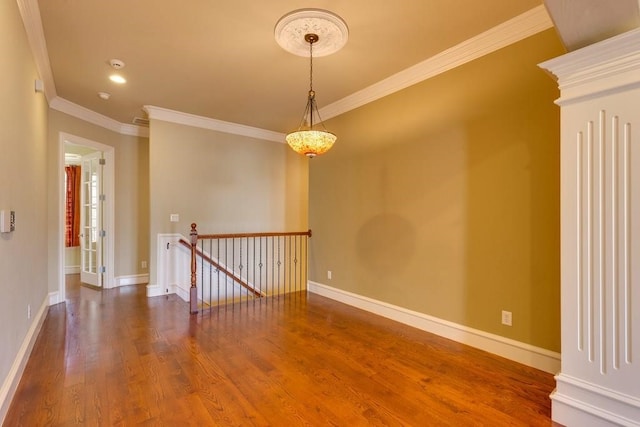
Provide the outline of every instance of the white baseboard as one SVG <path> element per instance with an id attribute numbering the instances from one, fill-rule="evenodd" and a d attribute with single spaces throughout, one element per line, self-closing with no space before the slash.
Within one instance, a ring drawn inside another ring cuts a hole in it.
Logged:
<path id="1" fill-rule="evenodd" d="M 605 427 L 621 426 L 636 427 L 640 426 L 640 399 L 630 396 L 560 373 L 556 378 L 557 389 L 551 394 L 552 404 L 552 417 L 554 421 L 567 426 L 573 425 Z"/>
<path id="2" fill-rule="evenodd" d="M 79 264 L 74 266 L 66 266 L 64 267 L 64 271 L 65 275 L 68 274 L 79 274 L 81 271 Z"/>
<path id="3" fill-rule="evenodd" d="M 183 300 L 187 302 L 191 301 L 190 300 L 190 288 L 186 288 L 186 289 L 178 285 L 172 285 L 173 291 L 175 293 Z"/>
<path id="4" fill-rule="evenodd" d="M 26 365 L 45 318 L 49 304 L 49 296 L 47 296 L 39 308 L 18 352 L 9 372 L 0 390 L 0 425 L 2 425 L 7 414 L 10 405 L 13 399 Z"/>
<path id="5" fill-rule="evenodd" d="M 156 284 L 154 285 L 149 284 L 146 288 L 147 290 L 147 297 L 153 297 L 160 296 L 168 294 L 161 286 Z"/>
<path id="6" fill-rule="evenodd" d="M 524 343 L 468 327 L 421 313 L 318 283 L 309 280 L 308 291 L 329 298 L 411 326 L 506 358 L 541 370 L 550 373 L 555 374 L 560 371 L 560 354 Z"/>
<path id="7" fill-rule="evenodd" d="M 119 276 L 115 278 L 115 287 L 148 283 L 149 279 L 149 274 L 139 274 L 137 275 Z"/>
<path id="8" fill-rule="evenodd" d="M 176 294 L 183 300 L 188 302 L 190 299 L 190 293 L 189 288 L 184 288 L 176 284 L 168 285 L 164 288 L 160 285 L 147 285 L 147 297 L 164 296 L 162 295 Z"/>
<path id="9" fill-rule="evenodd" d="M 48 296 L 49 302 L 49 306 L 55 305 L 64 301 L 61 301 L 59 291 L 53 291 L 55 292 L 50 292 Z"/>

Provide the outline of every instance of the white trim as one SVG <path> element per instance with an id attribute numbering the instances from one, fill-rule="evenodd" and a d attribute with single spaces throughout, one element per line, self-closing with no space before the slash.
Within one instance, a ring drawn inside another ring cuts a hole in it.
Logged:
<path id="1" fill-rule="evenodd" d="M 321 113 L 325 120 L 339 115 L 452 69 L 550 28 L 554 26 L 543 4 L 510 20 L 419 63 L 366 88 L 322 108 Z M 285 134 L 235 123 L 204 117 L 145 104 L 144 109 L 150 118 L 180 124 L 271 141 L 284 143 Z"/>
<path id="2" fill-rule="evenodd" d="M 53 291 L 55 292 L 50 292 L 48 295 L 49 302 L 49 306 L 55 305 L 61 302 L 63 302 L 60 298 L 59 291 Z"/>
<path id="3" fill-rule="evenodd" d="M 553 420 L 564 425 L 601 426 L 640 426 L 640 401 L 637 397 L 626 395 L 610 389 L 564 374 L 560 374 L 556 376 L 557 389 L 551 394 Z"/>
<path id="4" fill-rule="evenodd" d="M 106 163 L 103 180 L 104 192 L 107 196 L 104 219 L 104 228 L 107 234 L 105 253 L 105 264 L 106 270 L 103 285 L 104 289 L 114 287 L 115 267 L 114 243 L 115 237 L 115 148 L 95 141 L 63 132 L 59 133 L 59 141 L 58 182 L 59 189 L 58 210 L 60 217 L 58 229 L 59 247 L 59 255 L 58 275 L 59 285 L 58 292 L 60 301 L 66 300 L 64 256 L 65 252 L 64 242 L 65 214 L 64 163 L 65 142 L 77 145 L 87 146 L 103 152 Z"/>
<path id="5" fill-rule="evenodd" d="M 147 290 L 147 294 L 146 292 L 147 297 L 153 297 L 160 296 L 168 294 L 168 292 L 165 293 L 161 285 L 153 285 L 149 284 L 146 288 Z"/>
<path id="6" fill-rule="evenodd" d="M 30 46 L 38 74 L 43 82 L 45 96 L 51 108 L 65 113 L 80 119 L 124 135 L 148 137 L 150 129 L 130 124 L 122 123 L 66 100 L 58 96 L 56 91 L 55 82 L 50 64 L 48 50 L 44 34 L 38 0 L 17 0 L 17 2 Z"/>
<path id="7" fill-rule="evenodd" d="M 120 134 L 141 137 L 149 137 L 149 129 L 147 128 L 134 125 L 124 124 L 108 117 L 93 111 L 60 97 L 56 97 L 49 102 L 50 108 L 59 111 L 95 125 L 102 127 Z"/>
<path id="8" fill-rule="evenodd" d="M 180 297 L 183 301 L 188 302 L 190 301 L 190 289 L 185 289 L 177 284 L 175 285 L 170 286 L 170 293 L 174 293 Z"/>
<path id="9" fill-rule="evenodd" d="M 167 252 L 169 249 L 170 245 L 174 244 L 184 237 L 178 233 L 157 233 L 156 260 L 156 279 L 157 283 L 147 287 L 147 295 L 148 297 L 167 294 L 176 292 L 172 287 L 171 278 L 170 278 L 173 265 L 169 265 L 171 261 L 168 257 Z"/>
<path id="10" fill-rule="evenodd" d="M 557 76 L 561 97 L 555 102 L 559 105 L 565 105 L 599 97 L 605 94 L 614 92 L 625 91 L 640 85 L 637 78 L 640 67 L 640 29 L 635 29 L 627 32 L 539 64 L 541 68 L 545 69 Z"/>
<path id="11" fill-rule="evenodd" d="M 37 0 L 17 0 L 17 2 L 34 59 L 37 71 L 43 83 L 45 96 L 48 102 L 57 97 L 54 79 L 49 60 L 49 56 L 41 20 L 41 16 L 39 6 Z"/>
<path id="12" fill-rule="evenodd" d="M 195 127 L 227 133 L 250 137 L 270 141 L 284 143 L 286 134 L 235 123 L 223 121 L 167 109 L 146 104 L 143 108 L 148 115 L 150 119 L 160 120 Z"/>
<path id="13" fill-rule="evenodd" d="M 176 247 L 180 247 L 178 243 L 180 239 L 186 239 L 182 234 L 176 233 L 160 233 L 157 235 L 156 280 L 157 284 L 151 284 L 147 286 L 147 297 L 151 297 L 172 294 L 176 294 L 186 301 L 189 301 L 190 297 L 189 284 L 185 282 L 182 287 L 178 282 L 178 278 L 190 273 L 188 263 L 180 263 L 177 258 L 172 258 L 169 251 Z"/>
<path id="14" fill-rule="evenodd" d="M 308 281 L 308 291 L 329 298 L 411 326 L 456 341 L 547 372 L 555 374 L 560 371 L 560 354 L 555 352 L 458 324 L 404 308 L 311 281 Z"/>
<path id="15" fill-rule="evenodd" d="M 149 274 L 138 274 L 136 275 L 119 276 L 115 278 L 115 283 L 114 287 L 143 284 L 148 283 L 149 279 Z"/>
<path id="16" fill-rule="evenodd" d="M 65 275 L 72 274 L 79 274 L 80 272 L 80 265 L 68 266 L 65 265 L 64 269 L 64 273 Z"/>
<path id="17" fill-rule="evenodd" d="M 57 174 L 58 196 L 58 205 L 57 209 L 60 216 L 58 224 L 58 244 L 59 248 L 58 253 L 58 286 L 57 295 L 58 301 L 64 301 L 66 298 L 66 290 L 64 270 L 65 268 L 65 239 L 66 217 L 66 207 L 65 202 L 66 198 L 65 187 L 65 148 L 64 137 L 60 133 L 58 140 L 59 147 L 58 154 L 58 169 Z"/>
<path id="18" fill-rule="evenodd" d="M 0 425 L 2 425 L 5 418 L 14 395 L 23 373 L 26 365 L 47 313 L 49 297 L 47 296 L 42 303 L 28 331 L 0 390 Z"/>
<path id="19" fill-rule="evenodd" d="M 355 93 L 326 106 L 320 110 L 322 117 L 326 120 L 349 111 L 459 66 L 552 27 L 553 23 L 543 4 L 528 11 L 434 56 Z M 83 120 L 122 134 L 144 137 L 149 137 L 149 128 L 141 127 L 122 123 L 73 103 L 57 96 L 44 35 L 39 8 L 37 0 L 17 0 L 38 71 L 44 84 L 44 91 L 50 107 Z M 150 118 L 270 141 L 284 143 L 284 134 L 277 132 L 147 105 L 144 109 Z"/>
<path id="20" fill-rule="evenodd" d="M 638 309 L 636 290 L 638 283 L 636 242 L 637 230 L 629 225 L 629 217 L 636 219 L 640 194 L 631 182 L 631 176 L 636 177 L 640 167 L 639 159 L 627 150 L 639 141 L 637 132 L 640 83 L 640 29 L 635 29 L 540 64 L 558 78 L 560 114 L 561 276 L 561 309 L 562 373 L 556 377 L 556 390 L 552 395 L 552 420 L 566 425 L 595 426 L 640 426 L 640 370 L 637 353 L 640 328 L 636 328 Z"/>
<path id="21" fill-rule="evenodd" d="M 189 302 L 190 298 L 189 290 L 183 288 L 176 284 L 171 284 L 164 288 L 160 285 L 147 285 L 147 297 L 151 297 L 164 296 L 171 294 L 175 294 L 179 296 L 183 300 L 186 302 Z"/>
<path id="22" fill-rule="evenodd" d="M 552 28 L 553 24 L 543 4 L 528 11 L 438 54 L 344 98 L 320 109 L 320 113 L 324 120 L 337 116 L 445 72 L 543 31 Z"/>

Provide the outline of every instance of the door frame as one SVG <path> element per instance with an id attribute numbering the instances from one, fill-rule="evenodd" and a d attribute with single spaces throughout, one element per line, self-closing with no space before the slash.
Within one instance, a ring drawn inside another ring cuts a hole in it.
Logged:
<path id="1" fill-rule="evenodd" d="M 103 289 L 115 287 L 114 248 L 115 220 L 115 148 L 98 142 L 60 131 L 59 138 L 58 178 L 59 188 L 58 211 L 60 215 L 58 230 L 59 253 L 58 274 L 59 279 L 58 302 L 66 301 L 64 255 L 65 251 L 64 236 L 66 211 L 65 204 L 64 171 L 65 161 L 65 143 L 89 147 L 102 152 L 106 162 L 103 173 L 103 189 L 106 197 L 104 209 L 103 227 L 106 233 L 104 248 L 105 271 L 103 279 Z"/>

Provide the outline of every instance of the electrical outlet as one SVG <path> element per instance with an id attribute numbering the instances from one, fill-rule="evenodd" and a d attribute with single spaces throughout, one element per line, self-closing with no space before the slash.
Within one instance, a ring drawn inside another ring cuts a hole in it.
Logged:
<path id="1" fill-rule="evenodd" d="M 31 308 L 30 304 L 28 304 L 27 309 L 27 319 L 31 319 Z"/>
<path id="2" fill-rule="evenodd" d="M 141 261 L 141 267 L 142 269 L 146 269 L 147 267 L 147 261 Z"/>
<path id="3" fill-rule="evenodd" d="M 502 313 L 502 323 L 503 325 L 512 326 L 512 312 L 503 310 Z"/>
<path id="4" fill-rule="evenodd" d="M 332 279 L 332 271 L 328 270 L 327 273 L 327 279 L 330 280 Z"/>

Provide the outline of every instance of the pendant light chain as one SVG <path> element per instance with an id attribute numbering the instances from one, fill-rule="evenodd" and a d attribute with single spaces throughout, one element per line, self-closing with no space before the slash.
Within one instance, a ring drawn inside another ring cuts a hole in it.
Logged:
<path id="1" fill-rule="evenodd" d="M 313 129 L 314 119 L 314 111 L 317 116 L 318 122 L 322 124 L 322 128 L 326 131 L 326 127 L 325 127 L 316 104 L 315 95 L 313 88 L 313 44 L 319 40 L 319 37 L 315 34 L 307 34 L 304 39 L 309 42 L 310 47 L 309 51 L 310 53 L 310 88 L 308 100 L 309 116 L 309 123 L 310 129 Z"/>
<path id="2" fill-rule="evenodd" d="M 317 36 L 313 35 L 309 35 L 308 39 L 310 47 L 310 80 L 309 103 L 309 123 L 310 129 L 313 129 L 313 119 L 314 107 L 317 109 L 315 106 L 315 93 L 313 90 L 313 43 L 317 40 Z"/>
<path id="3" fill-rule="evenodd" d="M 313 43 L 314 43 L 313 39 L 311 39 L 309 45 L 310 43 L 310 93 L 314 92 L 313 91 Z"/>

